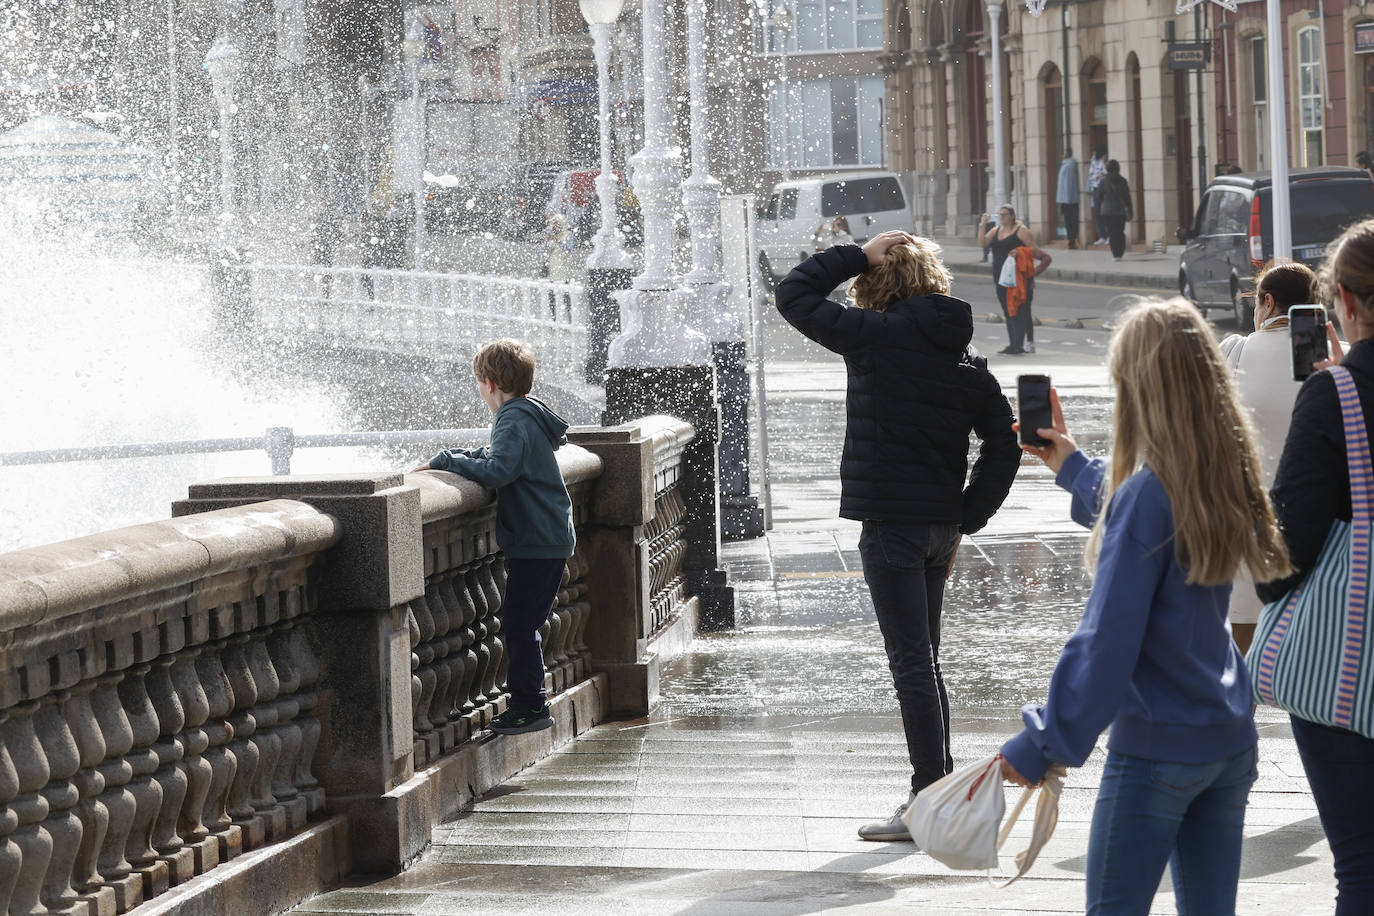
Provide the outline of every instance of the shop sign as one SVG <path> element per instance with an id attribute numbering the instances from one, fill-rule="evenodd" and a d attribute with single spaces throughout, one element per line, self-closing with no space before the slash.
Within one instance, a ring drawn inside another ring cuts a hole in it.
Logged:
<path id="1" fill-rule="evenodd" d="M 1354 25 L 1354 54 L 1374 53 L 1374 22 L 1361 22 Z"/>
<path id="2" fill-rule="evenodd" d="M 1206 41 L 1194 41 L 1190 42 L 1169 42 L 1167 53 L 1170 70 L 1186 70 L 1205 69 L 1210 60 L 1211 52 L 1211 43 Z"/>

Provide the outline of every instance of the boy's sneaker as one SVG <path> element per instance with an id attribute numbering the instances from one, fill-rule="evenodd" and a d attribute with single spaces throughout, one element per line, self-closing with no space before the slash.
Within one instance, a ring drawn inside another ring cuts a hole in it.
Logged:
<path id="1" fill-rule="evenodd" d="M 499 734 L 521 734 L 550 728 L 554 725 L 547 703 L 540 708 L 531 710 L 511 708 L 494 718 L 489 725 L 492 731 Z"/>

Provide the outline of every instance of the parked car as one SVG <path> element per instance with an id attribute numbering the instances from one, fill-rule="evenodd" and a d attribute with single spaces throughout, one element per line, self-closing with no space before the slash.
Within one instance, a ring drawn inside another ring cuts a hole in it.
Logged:
<path id="1" fill-rule="evenodd" d="M 814 236 L 819 225 L 840 216 L 846 217 L 854 242 L 861 244 L 881 232 L 894 229 L 910 230 L 915 225 L 911 206 L 896 173 L 885 171 L 866 171 L 795 179 L 778 183 L 760 209 L 757 225 L 761 267 L 766 278 L 778 281 L 802 260 L 814 253 Z"/>
<path id="2" fill-rule="evenodd" d="M 1177 230 L 1177 237 L 1186 244 L 1179 260 L 1179 292 L 1204 312 L 1221 309 L 1231 313 L 1237 328 L 1245 332 L 1252 328 L 1252 305 L 1247 294 L 1252 287 L 1255 271 L 1273 256 L 1272 209 L 1272 177 L 1269 171 L 1219 176 L 1208 184 L 1191 228 Z M 1374 215 L 1374 185 L 1369 172 L 1358 168 L 1318 167 L 1290 171 L 1290 200 L 1293 258 L 1315 268 L 1323 260 L 1327 246 L 1352 223 Z"/>
<path id="3" fill-rule="evenodd" d="M 494 231 L 498 222 L 505 219 L 504 188 L 509 184 L 512 174 L 511 170 L 498 167 L 467 167 L 455 166 L 435 172 L 426 171 L 423 176 L 426 190 L 426 220 L 428 225 L 437 229 L 465 231 Z"/>

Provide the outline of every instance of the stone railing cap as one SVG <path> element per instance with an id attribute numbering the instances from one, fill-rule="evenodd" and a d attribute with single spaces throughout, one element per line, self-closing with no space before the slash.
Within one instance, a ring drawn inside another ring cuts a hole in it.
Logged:
<path id="1" fill-rule="evenodd" d="M 0 555 L 0 633 L 190 582 L 208 575 L 323 550 L 338 542 L 342 532 L 337 520 L 306 504 L 287 500 L 276 500 L 140 525 Z"/>
<path id="2" fill-rule="evenodd" d="M 269 497 L 373 495 L 402 484 L 402 475 L 398 472 L 380 472 L 372 475 L 353 473 L 248 477 L 231 477 L 191 484 L 188 489 L 188 499 L 217 499 L 242 497 L 244 485 L 253 485 L 254 491 Z"/>

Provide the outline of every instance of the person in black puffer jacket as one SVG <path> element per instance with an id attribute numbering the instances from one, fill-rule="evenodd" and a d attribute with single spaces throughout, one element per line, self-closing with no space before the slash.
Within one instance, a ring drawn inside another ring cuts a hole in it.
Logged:
<path id="1" fill-rule="evenodd" d="M 881 233 L 862 247 L 840 244 L 800 263 L 780 284 L 775 297 L 781 315 L 808 338 L 845 357 L 848 373 L 846 437 L 842 451 L 840 516 L 863 521 L 860 552 L 900 705 L 913 774 L 908 799 L 889 820 L 860 827 L 861 838 L 878 841 L 910 839 L 900 815 L 921 790 L 953 770 L 949 734 L 949 705 L 938 662 L 941 607 L 946 580 L 961 536 L 981 530 L 1005 499 L 1021 461 L 1010 405 L 971 342 L 973 325 L 970 305 L 949 295 L 950 277 L 933 242 L 898 231 Z M 838 285 L 858 275 L 851 293 L 859 307 L 847 307 L 825 298 Z M 983 443 L 971 473 L 967 469 L 970 432 Z"/>

